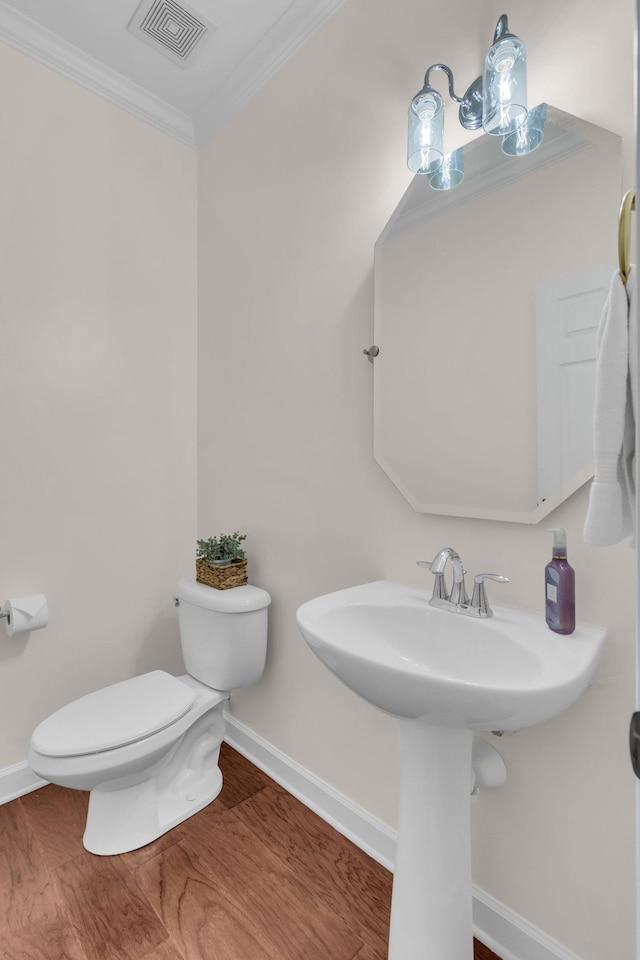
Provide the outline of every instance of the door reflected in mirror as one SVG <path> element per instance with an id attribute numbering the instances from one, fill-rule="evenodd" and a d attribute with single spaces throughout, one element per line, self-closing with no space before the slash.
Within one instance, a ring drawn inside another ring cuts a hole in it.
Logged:
<path id="1" fill-rule="evenodd" d="M 415 177 L 378 240 L 375 252 L 375 344 L 381 349 L 374 366 L 374 456 L 411 505 L 419 512 L 533 523 L 538 522 L 592 476 L 593 399 L 595 375 L 595 333 L 616 259 L 617 219 L 621 190 L 621 142 L 617 136 L 548 106 L 543 143 L 525 157 L 506 157 L 495 138 L 485 135 L 464 146 L 465 180 L 453 190 L 432 191 L 426 177 Z"/>

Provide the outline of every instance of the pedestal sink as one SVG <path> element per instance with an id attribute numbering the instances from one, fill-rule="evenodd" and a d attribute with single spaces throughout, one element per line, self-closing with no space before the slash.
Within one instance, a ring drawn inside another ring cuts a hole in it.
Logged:
<path id="1" fill-rule="evenodd" d="M 570 637 L 551 633 L 540 616 L 495 606 L 493 618 L 475 619 L 430 606 L 430 593 L 383 580 L 328 594 L 301 605 L 296 618 L 304 639 L 327 668 L 353 691 L 378 708 L 398 718 L 401 738 L 402 762 L 398 840 L 392 899 L 389 960 L 473 960 L 469 793 L 473 731 L 515 730 L 550 719 L 571 705 L 587 687 L 596 671 L 606 634 L 603 629 L 579 626 Z"/>

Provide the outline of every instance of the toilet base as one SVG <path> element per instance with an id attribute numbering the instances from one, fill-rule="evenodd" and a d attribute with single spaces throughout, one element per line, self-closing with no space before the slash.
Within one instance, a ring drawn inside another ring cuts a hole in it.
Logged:
<path id="1" fill-rule="evenodd" d="M 211 710 L 197 721 L 166 757 L 145 772 L 144 777 L 131 776 L 103 783 L 91 790 L 87 820 L 83 841 L 85 848 L 95 855 L 117 855 L 147 845 L 212 802 L 221 791 L 223 780 L 218 764 L 220 746 L 224 732 L 224 720 L 221 708 Z"/>

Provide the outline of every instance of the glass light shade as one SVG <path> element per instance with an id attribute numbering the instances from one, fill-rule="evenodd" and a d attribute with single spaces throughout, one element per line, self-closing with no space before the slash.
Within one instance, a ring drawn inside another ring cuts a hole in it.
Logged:
<path id="1" fill-rule="evenodd" d="M 533 151 L 542 143 L 544 136 L 544 126 L 547 114 L 547 105 L 543 103 L 528 112 L 525 119 L 519 124 L 514 132 L 503 138 L 502 145 L 502 152 L 509 156 L 523 156 Z"/>
<path id="2" fill-rule="evenodd" d="M 483 127 L 486 133 L 503 137 L 515 132 L 517 125 L 523 121 L 527 114 L 526 77 L 526 50 L 521 40 L 508 32 L 493 44 L 485 59 L 483 75 Z"/>
<path id="3" fill-rule="evenodd" d="M 438 190 L 446 190 L 454 188 L 462 182 L 464 178 L 464 156 L 463 149 L 459 148 L 443 157 L 434 172 L 429 175 L 429 184 L 431 188 Z"/>
<path id="4" fill-rule="evenodd" d="M 444 103 L 439 93 L 427 86 L 413 98 L 408 111 L 408 139 L 407 162 L 408 167 L 414 174 L 429 174 L 435 170 L 443 155 L 444 109 Z"/>

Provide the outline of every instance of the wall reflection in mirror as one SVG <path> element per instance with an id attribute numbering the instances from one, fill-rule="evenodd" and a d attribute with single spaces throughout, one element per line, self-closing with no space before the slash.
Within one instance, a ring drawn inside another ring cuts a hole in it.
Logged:
<path id="1" fill-rule="evenodd" d="M 374 366 L 374 456 L 417 512 L 537 523 L 592 476 L 593 399 L 595 375 L 595 333 L 616 259 L 617 218 L 621 191 L 621 150 L 618 136 L 543 104 L 529 113 L 544 121 L 544 139 L 537 149 L 513 159 L 496 137 L 484 135 L 460 149 L 465 178 L 456 189 L 432 189 L 427 177 L 415 176 L 378 240 L 375 253 L 375 343 L 381 349 Z"/>

